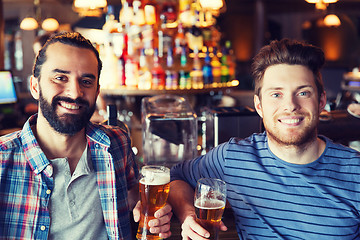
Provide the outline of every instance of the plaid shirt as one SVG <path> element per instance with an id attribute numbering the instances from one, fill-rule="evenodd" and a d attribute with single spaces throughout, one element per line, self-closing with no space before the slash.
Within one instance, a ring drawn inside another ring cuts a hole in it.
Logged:
<path id="1" fill-rule="evenodd" d="M 50 225 L 50 218 L 48 204 L 54 184 L 52 176 L 53 170 L 51 164 L 41 149 L 30 127 L 36 123 L 36 114 L 26 122 L 22 130 L 0 138 L 0 239 L 47 239 Z M 131 148 L 130 139 L 123 131 L 116 127 L 94 125 L 89 122 L 86 132 L 88 144 L 90 149 L 92 162 L 97 175 L 97 180 L 104 219 L 109 239 L 131 239 L 131 231 L 129 213 L 129 208 L 127 200 L 127 190 L 137 184 L 138 171 Z"/>

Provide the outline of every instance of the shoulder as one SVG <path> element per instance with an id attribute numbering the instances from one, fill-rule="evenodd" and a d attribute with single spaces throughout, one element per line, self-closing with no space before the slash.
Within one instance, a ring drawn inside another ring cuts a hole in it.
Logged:
<path id="1" fill-rule="evenodd" d="M 22 146 L 21 141 L 21 131 L 17 131 L 0 137 L 0 151 L 9 151 L 9 150 L 18 148 Z"/>
<path id="2" fill-rule="evenodd" d="M 227 144 L 228 144 L 228 149 L 244 148 L 255 149 L 260 149 L 267 148 L 267 137 L 265 132 L 263 133 L 255 133 L 246 138 L 231 138 Z"/>
<path id="3" fill-rule="evenodd" d="M 322 136 L 321 137 L 324 141 L 325 139 L 326 144 L 326 148 L 324 152 L 324 155 L 330 157 L 335 157 L 344 159 L 347 158 L 355 158 L 360 160 L 360 152 L 354 149 L 343 145 L 338 143 L 335 143 L 331 140 L 326 137 Z"/>
<path id="4" fill-rule="evenodd" d="M 17 131 L 0 137 L 0 168 L 4 168 L 8 164 L 15 164 L 13 163 L 9 163 L 11 162 L 15 159 L 21 160 L 24 153 L 23 146 L 21 139 L 21 131 Z"/>
<path id="5" fill-rule="evenodd" d="M 239 138 L 233 138 L 223 145 L 222 150 L 224 157 L 230 159 L 250 159 L 262 157 L 269 157 L 269 153 L 268 149 L 266 132 L 262 133 L 255 133 L 248 137 L 243 139 Z"/>
<path id="6" fill-rule="evenodd" d="M 96 143 L 102 144 L 110 147 L 111 148 L 119 148 L 117 147 L 125 148 L 129 148 L 130 145 L 131 147 L 131 141 L 130 137 L 127 132 L 126 130 L 121 127 L 117 126 L 105 125 L 93 124 L 95 123 L 89 123 L 87 129 L 87 135 L 90 139 Z"/>

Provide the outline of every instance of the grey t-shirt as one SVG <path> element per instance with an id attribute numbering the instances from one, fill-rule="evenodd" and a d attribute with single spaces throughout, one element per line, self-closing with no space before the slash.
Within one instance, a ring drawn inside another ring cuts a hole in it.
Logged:
<path id="1" fill-rule="evenodd" d="M 71 174 L 67 158 L 59 158 L 51 160 L 53 168 L 54 189 L 51 195 L 49 207 L 51 221 L 50 226 L 49 239 L 64 240 L 70 239 L 75 240 L 93 239 L 96 240 L 108 239 L 105 226 L 104 220 L 95 173 L 91 163 L 91 155 L 89 151 L 87 146 L 72 175 Z"/>

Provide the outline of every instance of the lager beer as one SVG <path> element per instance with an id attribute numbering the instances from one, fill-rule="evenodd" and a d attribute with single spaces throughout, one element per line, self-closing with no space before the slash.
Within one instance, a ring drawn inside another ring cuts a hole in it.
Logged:
<path id="1" fill-rule="evenodd" d="M 197 181 L 197 185 L 195 191 L 194 200 L 194 204 L 196 216 L 196 221 L 211 234 L 209 239 L 214 240 L 219 240 L 219 230 L 222 217 L 225 208 L 226 200 L 226 183 L 220 179 L 210 178 L 202 178 Z"/>
<path id="2" fill-rule="evenodd" d="M 218 239 L 218 234 L 221 220 L 225 207 L 225 202 L 222 201 L 217 199 L 209 199 L 205 201 L 202 201 L 202 199 L 197 199 L 194 205 L 195 206 L 196 220 L 199 224 L 205 228 L 210 234 L 210 239 Z"/>
<path id="3" fill-rule="evenodd" d="M 160 239 L 159 235 L 150 233 L 148 225 L 149 221 L 155 218 L 154 213 L 165 205 L 167 200 L 170 187 L 170 169 L 166 167 L 160 166 L 151 166 L 144 166 L 141 170 L 141 174 L 142 176 L 139 182 L 140 197 L 141 205 L 141 214 L 140 218 L 139 225 L 136 237 L 139 240 L 156 240 Z"/>

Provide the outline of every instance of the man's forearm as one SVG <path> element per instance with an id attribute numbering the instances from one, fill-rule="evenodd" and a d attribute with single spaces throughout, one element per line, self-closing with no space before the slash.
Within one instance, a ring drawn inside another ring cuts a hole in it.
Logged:
<path id="1" fill-rule="evenodd" d="M 183 222 L 187 216 L 192 215 L 196 216 L 195 215 L 195 209 L 193 204 L 194 198 L 194 191 L 190 185 L 183 181 L 179 180 L 176 180 L 171 182 L 170 187 L 170 192 L 168 200 L 169 203 L 172 207 L 175 214 L 180 221 Z"/>

